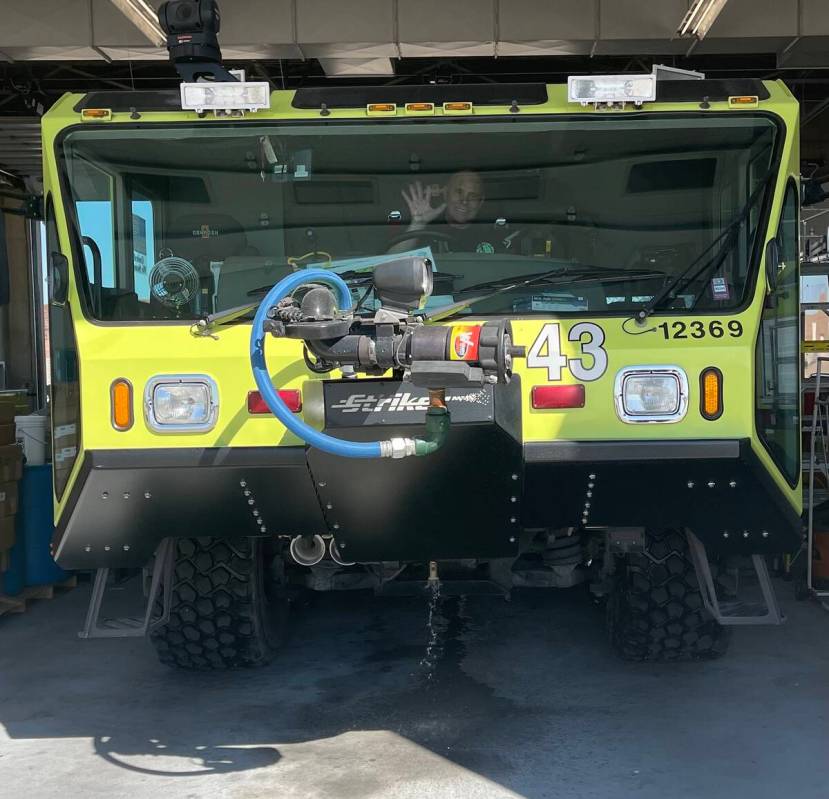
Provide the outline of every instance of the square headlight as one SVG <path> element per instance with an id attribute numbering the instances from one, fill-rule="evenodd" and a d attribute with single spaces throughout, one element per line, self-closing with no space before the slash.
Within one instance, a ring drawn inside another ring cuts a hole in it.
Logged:
<path id="1" fill-rule="evenodd" d="M 628 423 L 647 422 L 676 422 L 685 417 L 688 405 L 688 383 L 686 374 L 681 368 L 673 366 L 640 366 L 623 368 L 616 376 L 614 395 L 617 413 L 620 419 Z"/>
<path id="2" fill-rule="evenodd" d="M 149 426 L 154 430 L 160 432 L 203 432 L 211 429 L 215 425 L 218 414 L 218 394 L 215 382 L 205 375 L 161 375 L 150 380 L 145 391 L 145 416 Z"/>

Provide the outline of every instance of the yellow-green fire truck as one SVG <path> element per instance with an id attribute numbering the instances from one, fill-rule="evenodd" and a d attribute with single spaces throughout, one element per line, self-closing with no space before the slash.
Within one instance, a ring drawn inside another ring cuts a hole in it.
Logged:
<path id="1" fill-rule="evenodd" d="M 629 659 L 707 658 L 723 653 L 731 624 L 781 621 L 763 556 L 796 551 L 801 541 L 800 429 L 798 405 L 798 105 L 782 81 L 681 79 L 655 71 L 652 75 L 571 78 L 569 85 L 425 85 L 275 91 L 243 80 L 187 81 L 179 92 L 95 92 L 65 95 L 44 117 L 45 207 L 49 266 L 56 559 L 67 568 L 100 569 L 154 565 L 146 627 L 163 661 L 190 669 L 254 665 L 267 661 L 279 645 L 292 587 L 377 590 L 438 576 L 498 586 L 589 587 L 607 601 L 610 641 Z M 728 564 L 751 556 L 766 605 L 751 612 L 735 604 Z"/>

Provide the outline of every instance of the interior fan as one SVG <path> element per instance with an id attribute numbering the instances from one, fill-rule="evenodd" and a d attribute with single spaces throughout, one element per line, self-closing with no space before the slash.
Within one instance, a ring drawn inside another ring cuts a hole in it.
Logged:
<path id="1" fill-rule="evenodd" d="M 182 258 L 174 256 L 169 256 L 163 258 L 154 265 L 149 276 L 150 292 L 159 302 L 166 306 L 179 310 L 193 300 L 199 289 L 199 276 L 194 266 L 188 261 Z"/>

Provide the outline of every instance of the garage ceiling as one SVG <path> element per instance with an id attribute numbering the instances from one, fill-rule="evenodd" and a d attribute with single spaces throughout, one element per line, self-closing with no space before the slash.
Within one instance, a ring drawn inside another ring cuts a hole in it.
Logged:
<path id="1" fill-rule="evenodd" d="M 390 70 L 388 59 L 414 57 L 519 56 L 646 54 L 685 54 L 690 42 L 672 38 L 689 5 L 688 0 L 437 0 L 232 0 L 224 3 L 221 41 L 226 57 L 233 59 L 318 59 L 328 63 L 335 75 L 376 69 Z M 77 60 L 164 59 L 167 53 L 152 46 L 109 0 L 0 0 L 3 24 L 0 28 L 0 57 L 13 60 Z M 773 52 L 781 62 L 793 67 L 829 66 L 829 4 L 824 0 L 729 0 L 706 39 L 695 48 L 700 53 Z M 156 8 L 162 0 L 149 0 Z"/>
<path id="2" fill-rule="evenodd" d="M 367 0 L 221 0 L 223 15 L 220 41 L 229 66 L 244 65 L 253 76 L 270 81 L 274 88 L 292 88 L 329 82 L 401 83 L 507 81 L 564 82 L 567 74 L 649 71 L 654 62 L 703 71 L 711 77 L 742 76 L 784 79 L 801 102 L 806 125 L 802 141 L 804 158 L 829 171 L 829 0 L 729 0 L 704 42 L 672 38 L 689 5 L 689 0 Z M 171 88 L 179 82 L 164 50 L 154 47 L 110 0 L 0 0 L 0 169 L 21 176 L 38 174 L 37 118 L 65 91 Z M 163 0 L 148 0 L 156 8 Z"/>

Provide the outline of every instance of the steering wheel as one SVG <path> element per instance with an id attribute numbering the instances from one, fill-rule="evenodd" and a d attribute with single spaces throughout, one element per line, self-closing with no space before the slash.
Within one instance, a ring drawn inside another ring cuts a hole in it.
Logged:
<path id="1" fill-rule="evenodd" d="M 407 230 L 393 237 L 388 243 L 388 247 L 390 248 L 402 242 L 413 240 L 419 241 L 424 240 L 436 242 L 445 242 L 453 240 L 451 235 L 438 231 L 430 230 L 427 228 L 411 231 Z"/>

